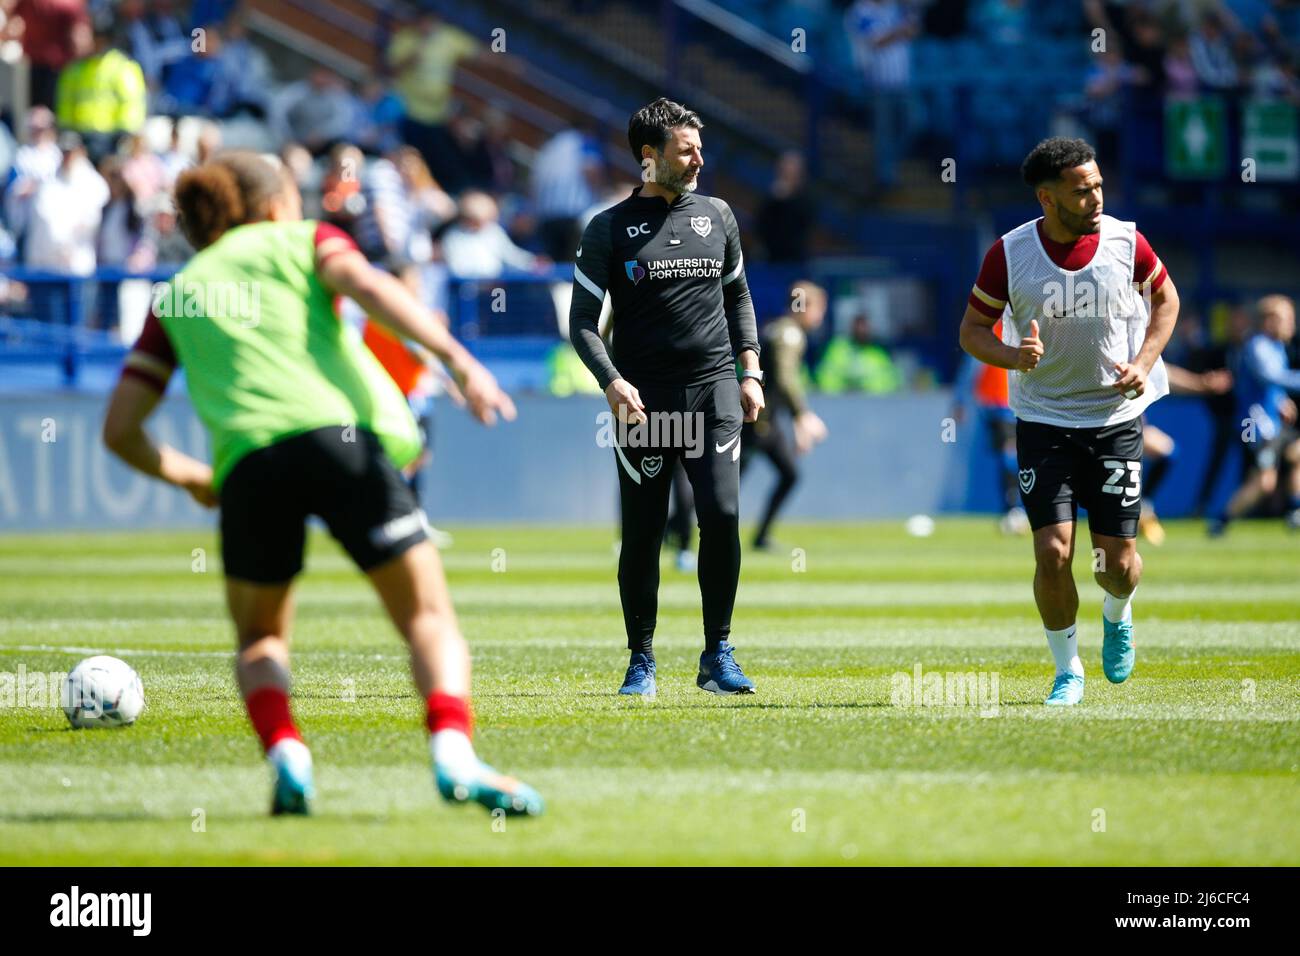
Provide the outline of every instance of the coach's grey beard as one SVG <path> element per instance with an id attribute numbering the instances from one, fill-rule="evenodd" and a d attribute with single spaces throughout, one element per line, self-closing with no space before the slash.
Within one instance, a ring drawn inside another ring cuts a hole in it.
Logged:
<path id="1" fill-rule="evenodd" d="M 655 179 L 656 183 L 668 189 L 678 193 L 687 193 L 694 192 L 698 186 L 698 171 L 694 178 L 688 181 L 684 176 L 676 175 L 669 171 L 665 163 L 657 163 L 655 169 L 656 174 Z"/>

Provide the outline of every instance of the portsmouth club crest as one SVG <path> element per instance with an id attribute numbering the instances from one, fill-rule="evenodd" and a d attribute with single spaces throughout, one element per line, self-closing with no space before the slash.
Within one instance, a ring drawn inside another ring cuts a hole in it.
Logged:
<path id="1" fill-rule="evenodd" d="M 661 454 L 657 456 L 647 456 L 642 458 L 640 464 L 641 471 L 649 478 L 653 479 L 660 471 L 663 464 L 663 458 Z"/>
<path id="2" fill-rule="evenodd" d="M 690 225 L 694 232 L 702 238 L 706 238 L 710 235 L 712 227 L 712 221 L 708 216 L 690 217 Z"/>
<path id="3" fill-rule="evenodd" d="M 625 269 L 627 277 L 636 285 L 645 277 L 646 273 L 645 269 L 640 265 L 636 259 L 625 261 Z"/>
<path id="4" fill-rule="evenodd" d="M 1022 493 L 1028 495 L 1032 490 L 1036 482 L 1036 473 L 1034 468 L 1028 468 L 1024 469 L 1020 469 L 1018 473 L 1019 486 Z"/>

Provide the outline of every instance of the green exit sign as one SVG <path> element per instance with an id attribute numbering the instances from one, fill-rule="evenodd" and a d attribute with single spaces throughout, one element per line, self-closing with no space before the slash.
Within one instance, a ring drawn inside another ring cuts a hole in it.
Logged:
<path id="1" fill-rule="evenodd" d="M 1217 96 L 1206 96 L 1182 100 L 1167 100 L 1165 106 L 1165 162 L 1167 174 L 1173 179 L 1194 180 L 1208 180 L 1222 177 L 1226 173 L 1227 128 L 1224 102 Z"/>

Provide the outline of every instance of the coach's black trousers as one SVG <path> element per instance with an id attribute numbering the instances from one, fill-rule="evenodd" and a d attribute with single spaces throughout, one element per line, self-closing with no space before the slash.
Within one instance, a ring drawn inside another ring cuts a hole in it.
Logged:
<path id="1" fill-rule="evenodd" d="M 741 561 L 738 527 L 739 465 L 742 417 L 738 381 L 732 378 L 694 387 L 636 386 L 651 421 L 639 438 L 634 431 L 614 447 L 620 484 L 622 533 L 618 578 L 629 650 L 649 651 L 656 626 L 660 552 L 667 520 L 671 479 L 675 463 L 680 459 L 692 488 L 699 529 L 698 578 L 701 591 L 706 646 L 712 647 L 729 636 Z"/>

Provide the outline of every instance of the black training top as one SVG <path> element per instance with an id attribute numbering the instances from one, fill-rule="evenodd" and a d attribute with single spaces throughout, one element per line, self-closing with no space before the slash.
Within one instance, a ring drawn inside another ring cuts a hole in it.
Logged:
<path id="1" fill-rule="evenodd" d="M 671 205 L 659 197 L 642 197 L 638 186 L 628 198 L 597 215 L 586 228 L 577 254 L 570 319 L 570 340 L 603 389 L 620 376 L 635 385 L 690 386 L 734 376 L 735 357 L 746 349 L 759 353 L 755 315 L 745 277 L 738 230 L 731 208 L 721 199 L 682 192 Z M 606 291 L 612 296 L 613 361 L 598 333 L 598 321 Z"/>

